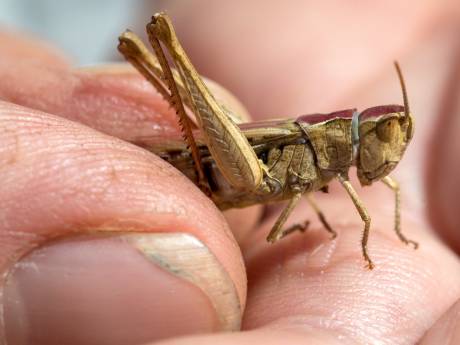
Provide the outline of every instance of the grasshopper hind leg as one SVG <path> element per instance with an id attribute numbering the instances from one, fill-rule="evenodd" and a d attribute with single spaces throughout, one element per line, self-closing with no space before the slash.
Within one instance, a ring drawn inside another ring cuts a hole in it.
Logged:
<path id="1" fill-rule="evenodd" d="M 199 151 L 194 137 L 192 131 L 191 121 L 188 117 L 185 109 L 184 94 L 183 86 L 178 81 L 178 77 L 170 67 L 160 45 L 154 46 L 155 50 L 156 56 L 152 55 L 139 38 L 133 32 L 127 31 L 119 37 L 119 44 L 118 48 L 125 58 L 129 62 L 147 79 L 170 105 L 175 111 L 179 118 L 179 122 L 182 128 L 184 137 L 192 156 L 196 173 L 197 179 L 196 183 L 205 194 L 211 195 L 211 193 L 204 172 Z"/>
<path id="2" fill-rule="evenodd" d="M 203 138 L 222 175 L 233 188 L 243 191 L 259 193 L 269 193 L 270 189 L 265 180 L 264 164 L 260 162 L 252 147 L 243 133 L 211 93 L 189 59 L 179 42 L 169 18 L 165 14 L 161 13 L 155 15 L 147 26 L 147 32 L 152 46 L 157 50 L 160 43 L 165 47 L 176 67 L 188 95 L 193 112 L 196 116 L 198 125 L 203 133 Z"/>

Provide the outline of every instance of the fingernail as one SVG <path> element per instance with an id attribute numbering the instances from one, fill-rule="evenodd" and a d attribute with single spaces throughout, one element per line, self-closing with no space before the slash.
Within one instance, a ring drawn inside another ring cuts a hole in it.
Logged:
<path id="1" fill-rule="evenodd" d="M 85 236 L 57 242 L 41 247 L 25 257 L 11 269 L 3 291 L 5 336 L 7 344 L 48 344 L 98 344 L 125 345 L 142 343 L 179 335 L 239 329 L 241 317 L 240 305 L 234 285 L 227 273 L 206 246 L 195 237 L 182 233 L 167 233 L 145 234 L 136 233 L 110 236 Z"/>

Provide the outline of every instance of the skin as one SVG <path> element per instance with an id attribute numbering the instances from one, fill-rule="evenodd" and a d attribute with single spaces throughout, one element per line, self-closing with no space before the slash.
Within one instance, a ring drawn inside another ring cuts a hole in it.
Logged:
<path id="1" fill-rule="evenodd" d="M 11 278 L 2 282 L 9 296 L 34 298 L 33 289 L 26 289 L 29 281 L 44 283 L 60 297 L 47 300 L 51 307 L 26 319 L 54 320 L 57 311 L 68 308 L 68 303 L 94 294 L 96 302 L 82 305 L 90 315 L 101 314 L 98 325 L 90 325 L 67 315 L 60 327 L 49 327 L 50 344 L 59 343 L 52 335 L 85 334 L 85 344 L 133 344 L 167 338 L 161 344 L 272 344 L 356 344 L 367 343 L 394 344 L 454 344 L 460 338 L 460 263 L 458 258 L 460 243 L 457 195 L 460 188 L 458 177 L 460 146 L 457 137 L 460 127 L 458 47 L 454 45 L 459 29 L 452 24 L 457 19 L 454 9 L 421 5 L 399 30 L 397 43 L 385 35 L 381 40 L 383 55 L 363 61 L 351 48 L 347 56 L 347 81 L 326 73 L 328 66 L 322 66 L 321 39 L 305 47 L 302 56 L 314 56 L 306 63 L 285 61 L 286 70 L 276 70 L 285 52 L 273 52 L 265 65 L 251 72 L 255 80 L 280 80 L 282 73 L 295 73 L 299 78 L 287 78 L 297 92 L 295 100 L 285 84 L 254 90 L 254 98 L 263 96 L 264 104 L 248 102 L 251 114 L 298 114 L 306 109 L 327 111 L 351 105 L 361 107 L 402 101 L 390 60 L 400 56 L 416 121 L 415 137 L 394 176 L 402 183 L 404 233 L 422 245 L 416 252 L 400 243 L 393 231 L 393 200 L 391 192 L 382 184 L 358 190 L 370 212 L 373 221 L 369 249 L 377 267 L 372 272 L 365 270 L 359 247 L 361 223 L 347 195 L 334 183 L 329 195 L 318 195 L 318 203 L 340 236 L 331 242 L 305 201 L 300 204 L 288 222 L 313 220 L 307 234 L 294 234 L 272 246 L 263 241 L 281 208 L 276 205 L 229 211 L 224 217 L 190 182 L 159 159 L 122 140 L 133 140 L 140 135 L 177 135 L 176 116 L 168 110 L 167 104 L 128 66 L 110 66 L 87 70 L 74 70 L 63 55 L 40 43 L 25 39 L 6 32 L 0 36 L 3 48 L 0 66 L 0 120 L 0 176 L 5 188 L 0 188 L 1 229 L 0 256 L 3 271 L 17 278 L 17 285 L 10 285 Z M 125 248 L 110 249 L 113 242 L 104 244 L 105 251 L 87 240 L 49 245 L 54 237 L 88 233 L 89 228 L 107 229 L 118 234 L 172 232 L 191 233 L 208 247 L 232 282 L 241 305 L 246 305 L 242 326 L 244 332 L 174 338 L 179 335 L 217 331 L 211 307 L 195 289 L 155 268 L 151 271 Z M 147 287 L 135 296 L 146 305 L 160 301 L 157 308 L 120 321 L 126 330 L 122 340 L 112 338 L 114 314 L 124 314 L 131 301 L 120 304 L 120 295 L 129 297 L 138 285 Z M 185 39 L 199 70 L 223 81 L 236 74 L 220 65 L 222 59 L 196 54 L 205 51 L 190 33 Z M 9 338 L 19 331 L 12 319 L 25 317 L 20 305 L 7 298 L 5 315 Z M 123 280 L 107 279 L 106 285 L 94 278 L 126 262 L 132 283 L 123 287 Z M 60 269 L 72 274 L 76 267 L 90 278 L 75 280 L 76 289 L 61 286 Z M 186 8 L 171 8 L 171 16 L 192 18 L 184 27 L 207 23 Z M 161 335 L 144 331 L 163 318 L 173 320 Z M 306 84 L 330 89 L 326 100 L 311 94 Z M 237 78 L 229 84 L 237 94 L 251 94 Z M 21 262 L 25 268 L 34 265 L 42 274 L 34 278 L 29 271 L 19 272 Z M 263 47 L 247 43 L 249 56 L 256 56 Z M 213 8 L 214 19 L 225 18 L 225 9 Z M 188 302 L 188 307 L 173 304 L 179 297 Z M 383 16 L 392 17 L 401 13 L 394 8 Z M 114 286 L 121 286 L 118 296 L 110 294 Z M 36 246 L 49 249 L 34 256 Z M 258 42 L 256 37 L 249 35 L 240 39 Z M 217 40 L 218 33 L 209 33 L 209 40 Z M 76 266 L 65 261 L 70 257 L 78 261 Z M 366 16 L 383 17 L 371 11 Z M 242 19 L 241 27 L 252 24 Z M 311 66 L 319 66 L 310 76 Z M 297 28 L 286 25 L 287 32 Z M 216 90 L 224 98 L 227 92 Z"/>

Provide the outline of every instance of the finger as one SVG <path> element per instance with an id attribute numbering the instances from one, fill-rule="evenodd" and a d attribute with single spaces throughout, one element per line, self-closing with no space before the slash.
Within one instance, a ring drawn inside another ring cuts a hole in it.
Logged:
<path id="1" fill-rule="evenodd" d="M 0 31 L 0 53 L 2 57 L 1 61 L 2 63 L 9 60 L 17 62 L 21 61 L 25 61 L 30 64 L 35 64 L 53 66 L 56 68 L 66 68 L 69 66 L 69 62 L 65 55 L 54 47 L 45 42 L 22 34 L 5 31 Z"/>
<path id="2" fill-rule="evenodd" d="M 299 205 L 290 220 L 291 224 L 309 219 L 312 223 L 305 234 L 293 234 L 272 246 L 263 241 L 275 219 L 268 220 L 243 250 L 248 269 L 248 299 L 243 328 L 248 329 L 264 328 L 325 333 L 356 343 L 414 344 L 432 324 L 460 295 L 460 263 L 444 246 L 434 239 L 421 220 L 421 215 L 408 210 L 403 210 L 403 230 L 406 236 L 419 242 L 421 247 L 416 251 L 400 243 L 393 231 L 393 201 L 391 192 L 380 186 L 376 185 L 371 187 L 373 195 L 363 194 L 363 200 L 368 209 L 372 219 L 368 250 L 377 268 L 371 271 L 367 269 L 361 253 L 360 240 L 363 225 L 352 203 L 344 193 L 337 193 L 319 198 L 317 203 L 326 211 L 326 216 L 339 236 L 333 241 L 306 204 Z"/>
<path id="3" fill-rule="evenodd" d="M 3 277 L 9 272 L 2 294 L 3 317 L 8 344 L 79 344 L 83 343 L 114 344 L 140 343 L 173 335 L 237 329 L 245 301 L 245 274 L 239 250 L 220 213 L 185 177 L 158 158 L 134 146 L 99 133 L 73 122 L 2 102 L 0 106 L 0 218 L 2 222 L 0 252 L 0 265 Z"/>
<path id="4" fill-rule="evenodd" d="M 434 345 L 438 344 L 453 345 L 460 343 L 460 300 L 458 300 L 436 323 L 424 336 L 418 344 L 423 345 Z"/>
<path id="5" fill-rule="evenodd" d="M 127 140 L 133 140 L 139 137 L 154 135 L 168 135 L 180 133 L 175 115 L 169 108 L 167 104 L 140 75 L 130 68 L 113 66 L 97 73 L 56 68 L 42 65 L 35 65 L 24 62 L 11 61 L 1 65 L 0 72 L 1 78 L 9 82 L 0 83 L 0 99 L 64 117 L 85 124 L 102 132 Z"/>
<path id="6" fill-rule="evenodd" d="M 449 246 L 460 254 L 460 219 L 457 200 L 460 189 L 460 162 L 458 158 L 460 154 L 460 61 L 460 47 L 457 47 L 457 53 L 453 60 L 454 62 L 444 94 L 439 112 L 438 120 L 429 145 L 429 157 L 425 184 L 428 192 L 428 208 L 429 215 L 436 229 Z"/>

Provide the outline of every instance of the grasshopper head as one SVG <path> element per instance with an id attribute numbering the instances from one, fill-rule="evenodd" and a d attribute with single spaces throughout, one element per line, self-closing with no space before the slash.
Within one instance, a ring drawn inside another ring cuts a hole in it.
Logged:
<path id="1" fill-rule="evenodd" d="M 413 117 L 404 111 L 404 107 L 395 105 L 390 105 L 371 108 L 366 110 L 360 114 L 359 123 L 359 146 L 356 164 L 357 166 L 358 177 L 362 185 L 367 185 L 386 176 L 394 169 L 401 159 L 413 135 L 414 128 L 413 123 Z"/>
<path id="2" fill-rule="evenodd" d="M 393 105 L 381 106 L 370 108 L 362 112 L 359 116 L 358 132 L 359 136 L 359 144 L 356 161 L 358 177 L 362 185 L 368 185 L 375 181 L 379 180 L 386 176 L 394 169 L 401 159 L 413 135 L 414 129 L 414 120 L 410 112 L 404 80 L 399 65 L 395 61 L 395 65 L 403 92 L 404 106 Z"/>

